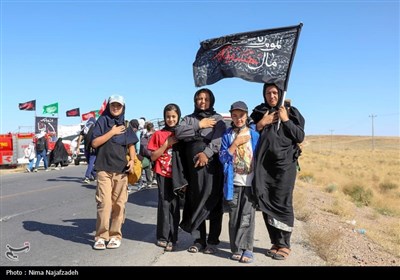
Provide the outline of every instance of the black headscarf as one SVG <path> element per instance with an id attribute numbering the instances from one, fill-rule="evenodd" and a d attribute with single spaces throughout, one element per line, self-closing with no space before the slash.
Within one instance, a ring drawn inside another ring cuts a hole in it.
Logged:
<path id="1" fill-rule="evenodd" d="M 110 129 L 111 130 L 114 125 L 121 126 L 119 125 L 124 125 L 125 127 L 125 105 L 123 105 L 122 113 L 118 116 L 114 117 L 111 113 L 110 108 L 110 104 L 108 101 L 106 108 L 99 119 L 97 121 L 103 134 L 107 133 Z M 130 138 L 133 137 L 134 133 L 132 129 L 127 129 L 126 132 L 118 135 L 114 135 L 111 139 L 112 142 L 121 145 L 126 146 L 128 142 L 129 143 L 128 139 L 132 139 Z"/>
<path id="2" fill-rule="evenodd" d="M 171 110 L 176 111 L 176 112 L 178 116 L 178 121 L 177 125 L 179 124 L 181 117 L 181 111 L 178 105 L 174 104 L 175 103 L 170 103 L 165 106 L 163 112 L 163 116 L 165 125 L 163 129 L 163 130 L 172 131 L 172 132 L 175 131 L 175 126 L 173 127 L 168 126 L 166 120 L 166 112 Z"/>
<path id="3" fill-rule="evenodd" d="M 194 113 L 193 113 L 196 117 L 197 118 L 201 120 L 201 119 L 215 115 L 216 113 L 214 109 L 215 98 L 213 93 L 210 89 L 206 88 L 202 88 L 197 91 L 196 92 L 194 96 L 194 107 L 195 105 Z M 199 109 L 196 105 L 196 100 L 199 94 L 204 92 L 207 93 L 208 93 L 210 97 L 210 106 L 209 108 L 205 110 Z"/>
<path id="4" fill-rule="evenodd" d="M 282 91 L 276 84 L 272 83 L 265 83 L 263 87 L 263 95 L 264 103 L 262 103 L 254 108 L 252 113 L 251 115 L 251 119 L 256 123 L 261 120 L 264 114 L 269 110 L 269 114 L 274 112 L 278 110 L 282 103 L 282 100 L 283 96 Z M 268 86 L 276 86 L 278 90 L 278 101 L 276 107 L 271 107 L 268 103 L 265 94 L 266 91 Z"/>
<path id="5" fill-rule="evenodd" d="M 130 126 L 135 130 L 133 131 L 137 131 L 139 128 L 139 123 L 137 119 L 133 119 L 129 122 Z"/>

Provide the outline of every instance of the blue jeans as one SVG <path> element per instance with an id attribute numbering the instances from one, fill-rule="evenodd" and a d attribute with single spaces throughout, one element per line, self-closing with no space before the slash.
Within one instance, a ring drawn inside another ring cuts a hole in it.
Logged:
<path id="1" fill-rule="evenodd" d="M 96 155 L 95 154 L 85 153 L 85 156 L 87 160 L 87 165 L 88 163 L 87 169 L 85 175 L 86 178 L 91 179 L 91 178 L 96 179 L 96 172 L 94 169 L 94 164 L 96 159 Z"/>
<path id="2" fill-rule="evenodd" d="M 27 168 L 31 171 L 32 171 L 34 162 L 34 159 L 29 159 L 29 164 L 28 162 Z"/>
<path id="3" fill-rule="evenodd" d="M 35 166 L 35 169 L 38 169 L 41 158 L 42 159 L 43 157 L 44 167 L 46 171 L 48 167 L 48 163 L 47 152 L 48 151 L 44 150 L 40 152 L 37 152 L 37 158 Z"/>

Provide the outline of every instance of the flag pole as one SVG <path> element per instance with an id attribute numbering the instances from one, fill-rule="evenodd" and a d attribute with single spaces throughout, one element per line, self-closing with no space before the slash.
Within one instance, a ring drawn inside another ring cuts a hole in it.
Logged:
<path id="1" fill-rule="evenodd" d="M 36 125 L 37 111 L 36 100 L 35 102 L 35 106 L 34 121 L 34 127 L 33 125 L 34 129 L 34 133 L 36 134 Z"/>
<path id="2" fill-rule="evenodd" d="M 286 91 L 284 91 L 282 97 L 281 103 L 279 107 L 283 106 L 284 104 L 284 103 L 286 96 Z M 277 129 L 278 130 L 279 130 L 281 122 L 281 121 L 280 117 L 278 120 Z"/>

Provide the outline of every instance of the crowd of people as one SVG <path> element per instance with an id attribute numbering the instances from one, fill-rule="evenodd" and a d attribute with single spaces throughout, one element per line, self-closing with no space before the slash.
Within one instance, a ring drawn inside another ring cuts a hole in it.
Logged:
<path id="1" fill-rule="evenodd" d="M 97 217 L 94 249 L 98 250 L 119 248 L 122 242 L 122 228 L 125 218 L 125 207 L 131 187 L 128 183 L 128 172 L 133 167 L 136 154 L 142 164 L 143 174 L 137 184 L 137 190 L 156 185 L 158 190 L 157 226 L 155 244 L 170 252 L 176 250 L 179 228 L 192 235 L 193 243 L 186 251 L 193 253 L 215 254 L 218 250 L 224 209 L 229 212 L 229 237 L 232 260 L 248 264 L 254 261 L 253 250 L 256 210 L 261 211 L 272 247 L 268 249 L 266 255 L 276 260 L 286 260 L 291 252 L 290 240 L 294 225 L 293 196 L 299 157 L 301 153 L 300 145 L 305 137 L 304 129 L 305 121 L 298 109 L 284 102 L 282 90 L 276 84 L 264 84 L 262 92 L 262 102 L 250 112 L 245 101 L 234 102 L 230 107 L 231 124 L 227 127 L 223 117 L 214 110 L 215 97 L 211 89 L 203 88 L 196 91 L 193 98 L 194 106 L 193 112 L 182 117 L 179 105 L 171 103 L 163 108 L 164 127 L 156 131 L 153 124 L 142 119 L 125 120 L 126 104 L 124 98 L 118 94 L 110 96 L 105 110 L 99 118 L 88 120 L 80 135 L 78 145 L 84 139 L 88 165 L 83 182 L 97 181 L 96 195 Z M 36 150 L 36 169 L 42 157 L 46 170 L 48 166 L 44 151 Z M 30 171 L 33 167 L 31 155 L 34 148 L 30 146 L 31 152 L 27 154 Z M 54 155 L 54 164 L 63 164 L 63 160 Z"/>

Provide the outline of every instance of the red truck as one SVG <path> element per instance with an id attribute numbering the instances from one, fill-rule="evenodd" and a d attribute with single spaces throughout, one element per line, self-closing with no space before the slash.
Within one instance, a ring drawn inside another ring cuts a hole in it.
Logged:
<path id="1" fill-rule="evenodd" d="M 24 158 L 24 150 L 29 144 L 32 140 L 35 134 L 33 133 L 9 133 L 5 134 L 0 134 L 0 165 L 8 165 L 13 166 L 18 164 L 18 158 Z"/>
<path id="2" fill-rule="evenodd" d="M 28 161 L 24 156 L 24 150 L 35 137 L 35 133 L 29 133 L 14 133 L 0 134 L 0 165 L 16 166 L 19 164 L 27 163 Z M 56 137 L 52 137 L 51 135 L 46 135 L 48 143 L 48 148 L 50 152 L 54 148 L 56 140 Z M 68 143 L 62 142 L 69 154 L 70 152 L 70 141 L 65 141 Z"/>

